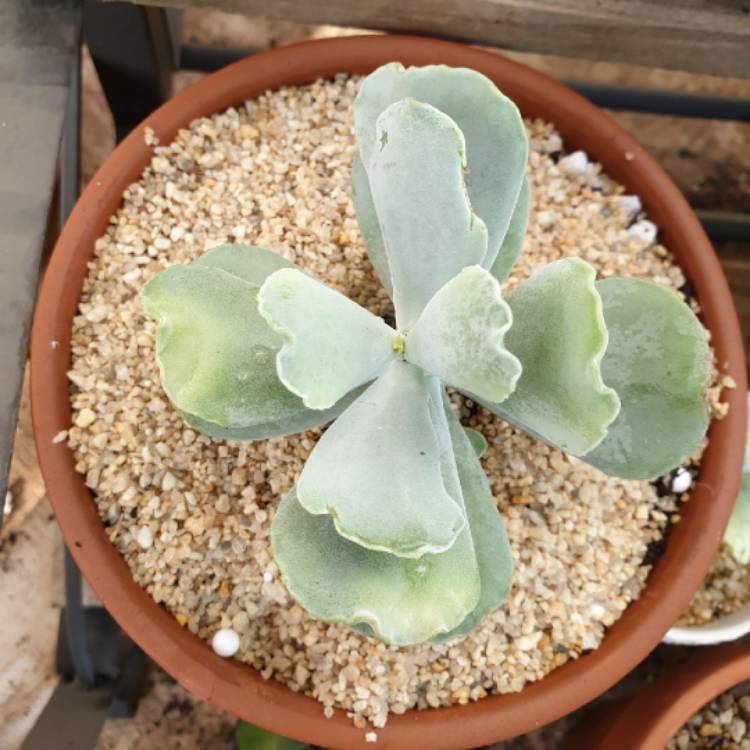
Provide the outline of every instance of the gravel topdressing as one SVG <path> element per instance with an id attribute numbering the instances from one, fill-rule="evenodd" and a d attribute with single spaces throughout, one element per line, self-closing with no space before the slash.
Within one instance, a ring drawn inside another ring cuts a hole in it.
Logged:
<path id="1" fill-rule="evenodd" d="M 355 151 L 351 105 L 359 80 L 340 77 L 334 81 L 281 90 L 213 117 L 195 121 L 168 146 L 157 146 L 152 133 L 145 133 L 155 155 L 140 181 L 130 186 L 105 235 L 98 240 L 73 330 L 72 402 L 75 422 L 67 435 L 112 541 L 130 566 L 135 579 L 184 626 L 208 641 L 219 627 L 232 628 L 242 636 L 237 657 L 292 688 L 315 696 L 329 716 L 335 706 L 346 710 L 360 728 L 384 726 L 388 713 L 472 701 L 493 692 L 513 692 L 599 644 L 606 630 L 641 591 L 649 571 L 643 556 L 662 538 L 680 499 L 673 494 L 658 496 L 651 484 L 613 479 L 523 434 L 467 401 L 453 397 L 465 423 L 480 429 L 490 444 L 483 463 L 508 532 L 516 567 L 514 586 L 507 601 L 467 638 L 442 645 L 392 648 L 339 626 L 314 621 L 289 597 L 270 555 L 268 533 L 275 506 L 294 483 L 321 430 L 255 443 L 221 442 L 199 435 L 184 424 L 160 387 L 154 353 L 154 324 L 143 316 L 137 294 L 144 281 L 166 265 L 191 261 L 209 247 L 239 240 L 275 250 L 374 312 L 392 320 L 392 308 L 367 259 L 349 198 L 349 171 Z M 607 275 L 642 276 L 679 289 L 685 281 L 632 196 L 627 196 L 580 152 L 564 157 L 560 138 L 549 123 L 527 122 L 531 143 L 529 171 L 534 201 L 525 251 L 508 284 L 518 284 L 539 264 L 576 254 Z M 711 393 L 715 411 L 720 411 L 717 386 Z"/>
<path id="2" fill-rule="evenodd" d="M 748 722 L 750 722 L 750 684 L 745 683 L 719 696 L 701 709 L 685 724 L 669 742 L 664 750 L 750 750 L 750 737 L 748 731 Z"/>
<path id="3" fill-rule="evenodd" d="M 750 603 L 750 565 L 744 565 L 736 561 L 724 544 L 719 551 L 701 587 L 694 596 L 687 610 L 677 623 L 682 626 L 703 625 L 717 619 L 731 614 Z"/>

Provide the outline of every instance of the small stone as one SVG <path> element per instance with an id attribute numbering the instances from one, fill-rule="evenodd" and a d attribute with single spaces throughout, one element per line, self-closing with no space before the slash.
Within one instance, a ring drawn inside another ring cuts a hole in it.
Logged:
<path id="1" fill-rule="evenodd" d="M 243 225 L 238 225 L 233 228 L 231 232 L 233 237 L 237 239 L 243 239 L 246 234 L 246 229 Z"/>
<path id="2" fill-rule="evenodd" d="M 715 724 L 711 723 L 704 723 L 699 727 L 698 732 L 701 737 L 712 737 L 721 735 L 722 731 L 721 727 Z"/>
<path id="3" fill-rule="evenodd" d="M 689 471 L 683 468 L 679 468 L 675 474 L 671 482 L 671 488 L 673 493 L 681 494 L 689 490 L 692 485 L 692 477 Z"/>
<path id="4" fill-rule="evenodd" d="M 52 349 L 56 349 L 60 346 L 60 342 L 56 340 L 51 340 L 50 342 L 50 346 Z"/>
<path id="5" fill-rule="evenodd" d="M 640 198 L 636 195 L 619 195 L 616 200 L 622 211 L 631 219 L 635 217 L 642 210 L 642 204 Z"/>
<path id="6" fill-rule="evenodd" d="M 163 491 L 169 491 L 173 489 L 177 486 L 177 480 L 175 476 L 171 473 L 167 471 L 162 479 L 161 487 Z"/>
<path id="7" fill-rule="evenodd" d="M 227 494 L 222 494 L 216 502 L 215 507 L 218 512 L 225 514 L 229 512 L 231 508 L 230 500 Z"/>
<path id="8" fill-rule="evenodd" d="M 153 535 L 150 527 L 146 526 L 142 526 L 137 533 L 136 540 L 139 546 L 144 549 L 148 549 L 152 546 L 153 542 Z"/>
<path id="9" fill-rule="evenodd" d="M 67 439 L 68 431 L 66 430 L 62 430 L 57 432 L 55 436 L 51 439 L 53 444 L 58 444 L 63 442 Z"/>
<path id="10" fill-rule="evenodd" d="M 734 742 L 738 743 L 745 737 L 747 728 L 746 722 L 736 716 L 731 722 L 729 726 L 729 732 L 731 737 Z"/>
<path id="11" fill-rule="evenodd" d="M 653 244 L 656 239 L 657 233 L 657 227 L 653 222 L 644 219 L 633 224 L 627 230 L 628 234 L 629 234 L 641 242 L 647 245 Z"/>
<path id="12" fill-rule="evenodd" d="M 75 425 L 80 428 L 84 429 L 90 426 L 96 419 L 96 415 L 90 408 L 86 407 L 79 411 L 75 419 Z"/>
<path id="13" fill-rule="evenodd" d="M 214 635 L 211 642 L 214 652 L 218 655 L 224 657 L 231 657 L 239 650 L 240 644 L 240 637 L 238 633 L 232 629 L 228 628 L 220 628 Z"/>
<path id="14" fill-rule="evenodd" d="M 589 170 L 589 160 L 585 152 L 578 150 L 567 155 L 559 160 L 559 168 L 570 175 L 583 175 Z"/>
<path id="15" fill-rule="evenodd" d="M 377 742 L 378 737 L 376 732 L 367 732 L 365 735 L 365 741 L 368 743 L 373 743 Z"/>
<path id="16" fill-rule="evenodd" d="M 750 695 L 745 695 L 740 698 L 738 702 L 739 707 L 741 712 L 743 716 L 746 720 L 750 719 Z"/>
<path id="17" fill-rule="evenodd" d="M 106 318 L 109 313 L 109 307 L 105 305 L 98 305 L 88 311 L 85 315 L 86 318 L 89 322 L 98 323 L 102 321 Z"/>

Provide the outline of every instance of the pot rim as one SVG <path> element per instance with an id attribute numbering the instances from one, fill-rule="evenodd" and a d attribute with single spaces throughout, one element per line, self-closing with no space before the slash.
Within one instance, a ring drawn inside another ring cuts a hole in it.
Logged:
<path id="1" fill-rule="evenodd" d="M 610 721 L 608 730 L 597 740 L 596 748 L 603 750 L 663 750 L 667 743 L 692 716 L 708 703 L 724 692 L 750 679 L 750 643 L 735 643 L 704 650 L 636 694 Z"/>
<path id="2" fill-rule="evenodd" d="M 750 633 L 750 603 L 730 614 L 713 620 L 702 625 L 682 626 L 673 626 L 664 637 L 663 642 L 668 644 L 698 646 L 711 645 L 736 640 Z"/>
<path id="3" fill-rule="evenodd" d="M 707 237 L 683 196 L 652 157 L 606 113 L 555 80 L 493 52 L 432 38 L 394 35 L 368 35 L 308 41 L 254 55 L 206 77 L 175 96 L 143 121 L 110 155 L 83 192 L 61 234 L 42 283 L 32 331 L 31 354 L 32 417 L 39 460 L 52 505 L 69 549 L 90 585 L 123 629 L 142 649 L 191 692 L 240 717 L 281 734 L 334 748 L 368 748 L 363 731 L 356 729 L 339 709 L 331 720 L 323 717 L 321 704 L 274 681 L 266 681 L 247 665 L 215 656 L 209 645 L 183 628 L 134 581 L 124 560 L 110 543 L 82 476 L 76 473 L 73 455 L 65 443 L 54 444 L 51 438 L 70 426 L 68 372 L 71 322 L 77 308 L 82 280 L 95 242 L 119 206 L 124 188 L 137 179 L 153 153 L 144 141 L 144 128 L 151 128 L 164 144 L 193 118 L 214 113 L 279 86 L 304 84 L 337 73 L 364 74 L 393 59 L 412 66 L 435 63 L 474 68 L 491 78 L 517 103 L 525 117 L 541 117 L 553 122 L 571 151 L 582 147 L 612 177 L 638 196 L 693 285 L 722 371 L 734 378 L 738 389 L 724 393 L 731 409 L 724 421 L 712 423 L 700 478 L 641 595 L 609 630 L 598 649 L 558 668 L 516 694 L 491 695 L 475 703 L 390 716 L 387 727 L 377 731 L 380 748 L 411 748 L 427 742 L 433 750 L 482 745 L 517 735 L 556 719 L 601 694 L 647 655 L 681 614 L 703 578 L 718 547 L 737 492 L 746 430 L 745 368 L 742 337 L 727 283 Z"/>

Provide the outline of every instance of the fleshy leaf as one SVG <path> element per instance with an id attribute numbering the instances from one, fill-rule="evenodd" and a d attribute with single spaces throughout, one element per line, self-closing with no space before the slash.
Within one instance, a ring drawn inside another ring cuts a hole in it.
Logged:
<path id="1" fill-rule="evenodd" d="M 392 283 L 388 261 L 378 220 L 370 189 L 367 173 L 359 155 L 354 160 L 352 171 L 352 202 L 355 210 L 361 233 L 371 263 L 377 275 L 390 297 L 393 295 Z"/>
<path id="2" fill-rule="evenodd" d="M 240 441 L 250 441 L 263 440 L 279 436 L 296 434 L 324 425 L 339 416 L 363 391 L 365 387 L 361 387 L 347 394 L 332 407 L 324 410 L 307 409 L 297 397 L 298 408 L 284 417 L 265 423 L 258 423 L 242 428 L 226 428 L 183 411 L 179 412 L 187 424 L 199 432 L 217 439 Z"/>
<path id="3" fill-rule="evenodd" d="M 396 355 L 394 348 L 396 333 L 382 320 L 341 294 L 329 288 L 296 269 L 283 269 L 270 275 L 258 292 L 258 310 L 274 330 L 282 336 L 284 343 L 277 356 L 276 365 L 279 377 L 289 390 L 301 397 L 308 408 L 328 409 L 352 389 L 374 379 Z"/>
<path id="4" fill-rule="evenodd" d="M 405 557 L 418 557 L 424 554 L 440 552 L 450 548 L 466 523 L 460 501 L 446 485 L 442 464 L 449 441 L 447 426 L 434 422 L 435 401 L 441 406 L 442 398 L 433 385 L 438 382 L 413 365 L 398 360 L 391 363 L 380 377 L 330 426 L 310 455 L 298 481 L 297 492 L 301 505 L 312 514 L 331 514 L 339 534 L 363 546 Z"/>
<path id="5" fill-rule="evenodd" d="M 467 429 L 462 427 L 450 408 L 446 405 L 449 428 L 471 535 L 480 572 L 481 592 L 479 600 L 473 611 L 453 630 L 435 639 L 440 642 L 465 635 L 478 625 L 485 615 L 499 606 L 509 593 L 513 577 L 513 558 L 501 516 L 495 505 L 486 476 L 479 461 Z"/>
<path id="6" fill-rule="evenodd" d="M 235 745 L 238 750 L 302 750 L 307 747 L 306 743 L 280 736 L 256 726 L 240 720 L 235 728 Z"/>
<path id="7" fill-rule="evenodd" d="M 482 458 L 486 452 L 488 445 L 486 439 L 482 433 L 470 427 L 464 427 L 464 431 L 475 452 L 476 458 Z"/>
<path id="8" fill-rule="evenodd" d="M 303 509 L 294 490 L 282 500 L 271 525 L 272 552 L 289 592 L 311 615 L 320 620 L 347 624 L 368 635 L 373 635 L 393 645 L 402 646 L 424 642 L 459 625 L 476 606 L 480 593 L 479 573 L 468 529 L 462 533 L 450 549 L 440 554 L 426 554 L 415 560 L 365 548 L 337 534 L 331 515 L 312 515 Z"/>
<path id="9" fill-rule="evenodd" d="M 409 98 L 432 105 L 454 121 L 465 137 L 467 162 L 466 185 L 473 209 L 488 228 L 488 248 L 484 266 L 491 269 L 503 242 L 524 176 L 528 149 L 527 135 L 520 114 L 514 103 L 502 94 L 488 78 L 473 70 L 440 65 L 406 68 L 399 63 L 390 63 L 376 70 L 364 80 L 354 104 L 356 133 L 359 150 L 368 169 L 371 155 L 379 145 L 376 138 L 376 120 L 389 106 L 405 98 Z"/>
<path id="10" fill-rule="evenodd" d="M 391 105 L 377 120 L 376 136 L 379 145 L 365 162 L 372 195 L 383 237 L 393 286 L 393 297 L 399 329 L 407 332 L 434 293 L 466 266 L 482 263 L 487 247 L 487 231 L 483 222 L 472 212 L 463 179 L 465 163 L 465 145 L 462 133 L 450 118 L 430 105 L 404 100 Z"/>
<path id="11" fill-rule="evenodd" d="M 711 369 L 711 359 L 706 333 L 699 320 L 675 292 L 654 282 L 632 278 L 617 278 L 600 281 L 596 286 L 603 302 L 604 317 L 609 334 L 609 345 L 602 364 L 603 377 L 618 393 L 622 406 L 620 413 L 609 429 L 606 439 L 585 457 L 586 461 L 605 472 L 627 479 L 645 479 L 661 475 L 680 464 L 698 448 L 706 432 L 709 420 L 706 399 L 706 389 Z"/>
<path id="12" fill-rule="evenodd" d="M 250 283 L 254 286 L 260 287 L 268 276 L 272 273 L 283 268 L 294 268 L 294 265 L 275 252 L 260 247 L 238 244 L 226 244 L 211 249 L 202 254 L 191 266 L 219 268 Z"/>
<path id="13" fill-rule="evenodd" d="M 728 546 L 732 555 L 739 564 L 747 565 L 750 561 L 750 425 L 746 439 L 745 454 L 740 487 L 724 537 L 724 541 Z M 748 395 L 748 404 L 750 407 L 750 395 Z"/>
<path id="14" fill-rule="evenodd" d="M 586 453 L 602 441 L 619 410 L 618 394 L 602 380 L 600 365 L 608 340 L 600 298 L 594 284 L 595 271 L 586 263 L 576 258 L 568 258 L 545 265 L 527 281 L 505 296 L 512 310 L 514 323 L 505 338 L 506 347 L 521 360 L 523 371 L 513 393 L 499 405 L 479 399 L 487 408 L 533 435 L 577 456 Z"/>
<path id="15" fill-rule="evenodd" d="M 528 179 L 524 177 L 517 201 L 499 253 L 490 267 L 486 259 L 483 265 L 490 268 L 491 273 L 501 284 L 507 279 L 521 252 L 527 229 L 530 204 L 530 191 Z"/>
<path id="16" fill-rule="evenodd" d="M 512 391 L 521 373 L 521 365 L 517 358 L 504 347 L 503 338 L 513 322 L 509 305 L 501 299 L 499 282 L 487 271 L 479 266 L 465 268 L 439 290 L 427 304 L 406 339 L 406 359 L 438 377 L 451 386 L 472 392 L 478 396 L 496 403 L 503 401 Z"/>
<path id="17" fill-rule="evenodd" d="M 276 375 L 275 356 L 282 342 L 257 311 L 257 287 L 239 277 L 219 268 L 205 265 L 173 266 L 155 275 L 144 287 L 141 294 L 145 312 L 157 321 L 156 352 L 163 387 L 173 404 L 182 412 L 190 415 L 188 421 L 202 431 L 215 434 L 208 424 L 217 430 L 243 430 L 244 439 L 258 439 L 297 430 L 300 422 L 307 428 L 317 426 L 335 416 L 336 410 L 326 413 L 308 411 L 299 398 L 287 390 Z"/>

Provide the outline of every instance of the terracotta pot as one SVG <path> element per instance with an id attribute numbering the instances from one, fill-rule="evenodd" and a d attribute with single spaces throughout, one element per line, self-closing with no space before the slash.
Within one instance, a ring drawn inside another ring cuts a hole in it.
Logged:
<path id="1" fill-rule="evenodd" d="M 144 143 L 143 126 L 152 128 L 164 144 L 196 117 L 207 116 L 282 85 L 304 84 L 340 72 L 364 74 L 394 59 L 411 66 L 435 63 L 471 67 L 485 74 L 517 103 L 524 115 L 553 121 L 570 149 L 582 148 L 630 191 L 638 195 L 693 285 L 722 368 L 736 380 L 739 389 L 727 395 L 732 408 L 727 419 L 712 425 L 700 479 L 642 593 L 607 634 L 600 648 L 513 695 L 491 696 L 470 705 L 410 712 L 389 718 L 388 727 L 378 733 L 378 747 L 391 749 L 423 746 L 436 750 L 471 747 L 520 734 L 560 717 L 602 693 L 650 652 L 683 610 L 703 578 L 717 548 L 736 493 L 743 454 L 746 417 L 744 356 L 740 331 L 727 285 L 714 252 L 685 199 L 656 162 L 612 118 L 561 84 L 526 67 L 489 52 L 457 44 L 423 38 L 400 36 L 365 36 L 308 42 L 263 53 L 236 63 L 185 90 L 155 112 L 116 148 L 86 188 L 62 233 L 43 283 L 34 323 L 31 352 L 33 417 L 40 463 L 57 518 L 73 556 L 99 598 L 132 639 L 191 692 L 244 719 L 280 733 L 333 748 L 365 748 L 364 733 L 353 726 L 341 711 L 327 721 L 318 703 L 275 682 L 263 680 L 256 671 L 238 661 L 218 658 L 208 645 L 182 627 L 135 584 L 123 559 L 109 542 L 82 477 L 75 472 L 73 455 L 64 443 L 52 444 L 53 435 L 69 426 L 71 417 L 66 372 L 69 368 L 71 323 L 94 244 L 119 206 L 124 189 L 139 177 L 153 153 Z"/>
<path id="2" fill-rule="evenodd" d="M 565 750 L 664 750 L 665 745 L 696 712 L 719 695 L 750 678 L 750 643 L 744 642 L 725 646 L 706 648 L 629 699 L 624 699 L 582 720 L 567 742 Z"/>

